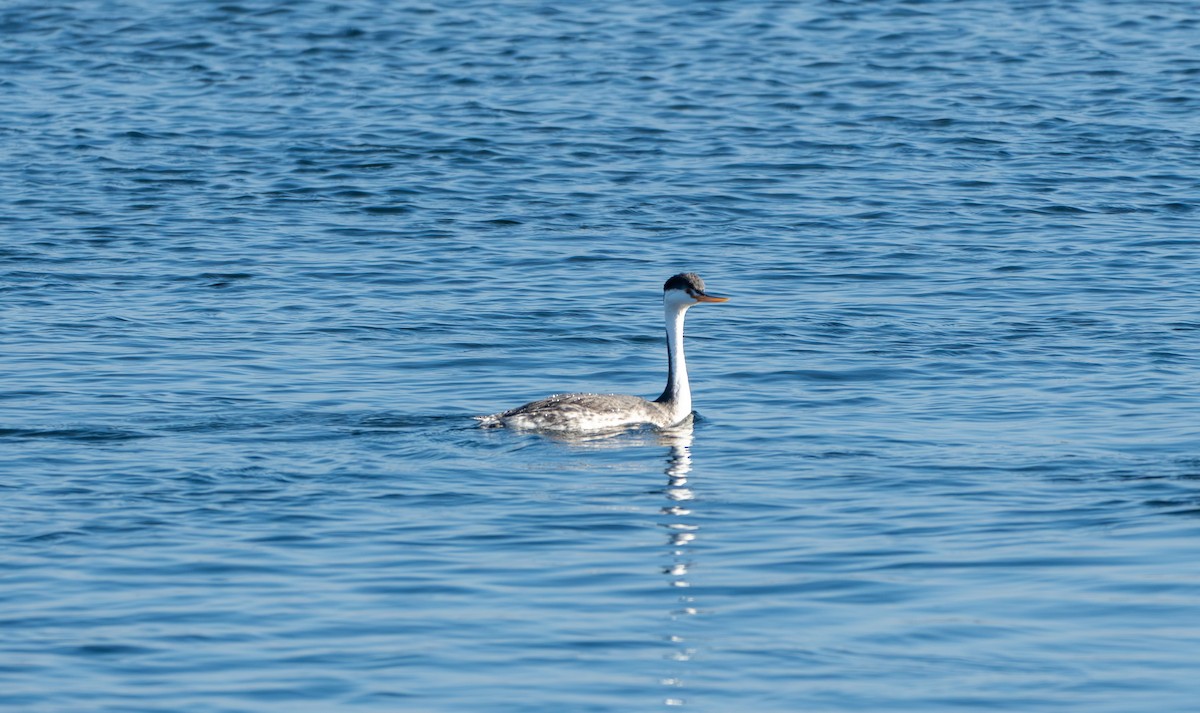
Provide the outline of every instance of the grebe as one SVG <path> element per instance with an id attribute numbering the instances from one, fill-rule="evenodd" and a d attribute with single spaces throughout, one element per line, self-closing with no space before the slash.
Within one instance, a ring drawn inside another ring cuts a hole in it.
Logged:
<path id="1" fill-rule="evenodd" d="M 685 312 L 695 304 L 727 302 L 729 298 L 706 294 L 703 280 L 694 273 L 680 273 L 668 279 L 664 285 L 664 309 L 667 335 L 668 375 L 666 388 L 654 402 L 632 395 L 579 393 L 554 395 L 501 413 L 477 417 L 483 427 L 508 427 L 554 431 L 576 431 L 605 430 L 645 424 L 666 428 L 680 424 L 689 418 L 692 412 L 692 403 L 685 361 L 683 339 Z"/>

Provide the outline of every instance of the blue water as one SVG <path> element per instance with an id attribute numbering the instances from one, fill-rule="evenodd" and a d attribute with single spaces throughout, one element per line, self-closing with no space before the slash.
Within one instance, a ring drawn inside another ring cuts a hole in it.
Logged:
<path id="1" fill-rule="evenodd" d="M 697 711 L 1194 711 L 1200 695 L 1200 280 L 1200 3 L 1100 0 L 541 3 L 53 0 L 0 5 L 0 708 L 24 711 Z M 659 290 L 668 275 L 692 269 L 732 302 L 691 310 L 687 343 L 698 419 L 692 432 L 581 440 L 477 429 L 471 419 L 561 390 L 658 394 L 666 377 Z"/>

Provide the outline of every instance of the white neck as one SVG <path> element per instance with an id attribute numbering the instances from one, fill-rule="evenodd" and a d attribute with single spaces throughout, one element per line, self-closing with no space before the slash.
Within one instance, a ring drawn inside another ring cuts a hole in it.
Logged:
<path id="1" fill-rule="evenodd" d="M 683 421 L 691 412 L 692 404 L 684 352 L 684 318 L 689 305 L 667 302 L 664 309 L 666 325 L 669 368 L 666 388 L 656 402 L 668 407 L 673 422 Z"/>

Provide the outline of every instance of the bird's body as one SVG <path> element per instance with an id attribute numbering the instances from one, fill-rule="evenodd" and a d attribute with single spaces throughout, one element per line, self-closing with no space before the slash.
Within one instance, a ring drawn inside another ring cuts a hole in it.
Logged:
<path id="1" fill-rule="evenodd" d="M 668 380 L 663 393 L 654 401 L 631 395 L 579 393 L 558 394 L 503 412 L 477 418 L 485 428 L 505 426 L 524 429 L 554 431 L 591 431 L 616 429 L 645 424 L 665 428 L 681 424 L 691 416 L 692 404 L 683 347 L 684 316 L 688 308 L 703 302 L 723 302 L 728 299 L 705 294 L 703 281 L 693 273 L 682 273 L 669 279 L 664 286 L 664 311 L 667 330 Z"/>
<path id="2" fill-rule="evenodd" d="M 505 412 L 478 418 L 485 427 L 505 426 L 532 430 L 579 431 L 609 430 L 644 424 L 668 427 L 683 421 L 690 412 L 681 418 L 662 404 L 632 395 L 580 393 L 556 394 Z"/>

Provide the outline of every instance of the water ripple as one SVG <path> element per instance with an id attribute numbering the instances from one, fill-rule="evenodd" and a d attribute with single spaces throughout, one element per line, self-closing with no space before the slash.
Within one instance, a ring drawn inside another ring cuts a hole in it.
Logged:
<path id="1" fill-rule="evenodd" d="M 0 7 L 0 181 L 0 373 L 0 538 L 6 551 L 0 705 L 29 710 L 635 710 L 682 706 L 698 710 L 1193 710 L 1195 634 L 1178 623 L 1196 617 L 1197 483 L 1195 263 L 1197 15 L 1194 3 L 779 2 L 586 5 L 342 2 L 185 4 L 85 0 Z M 666 275 L 693 269 L 735 300 L 689 319 L 689 361 L 699 418 L 688 437 L 640 431 L 582 439 L 477 431 L 471 418 L 561 390 L 658 394 L 665 378 L 658 292 Z"/>

